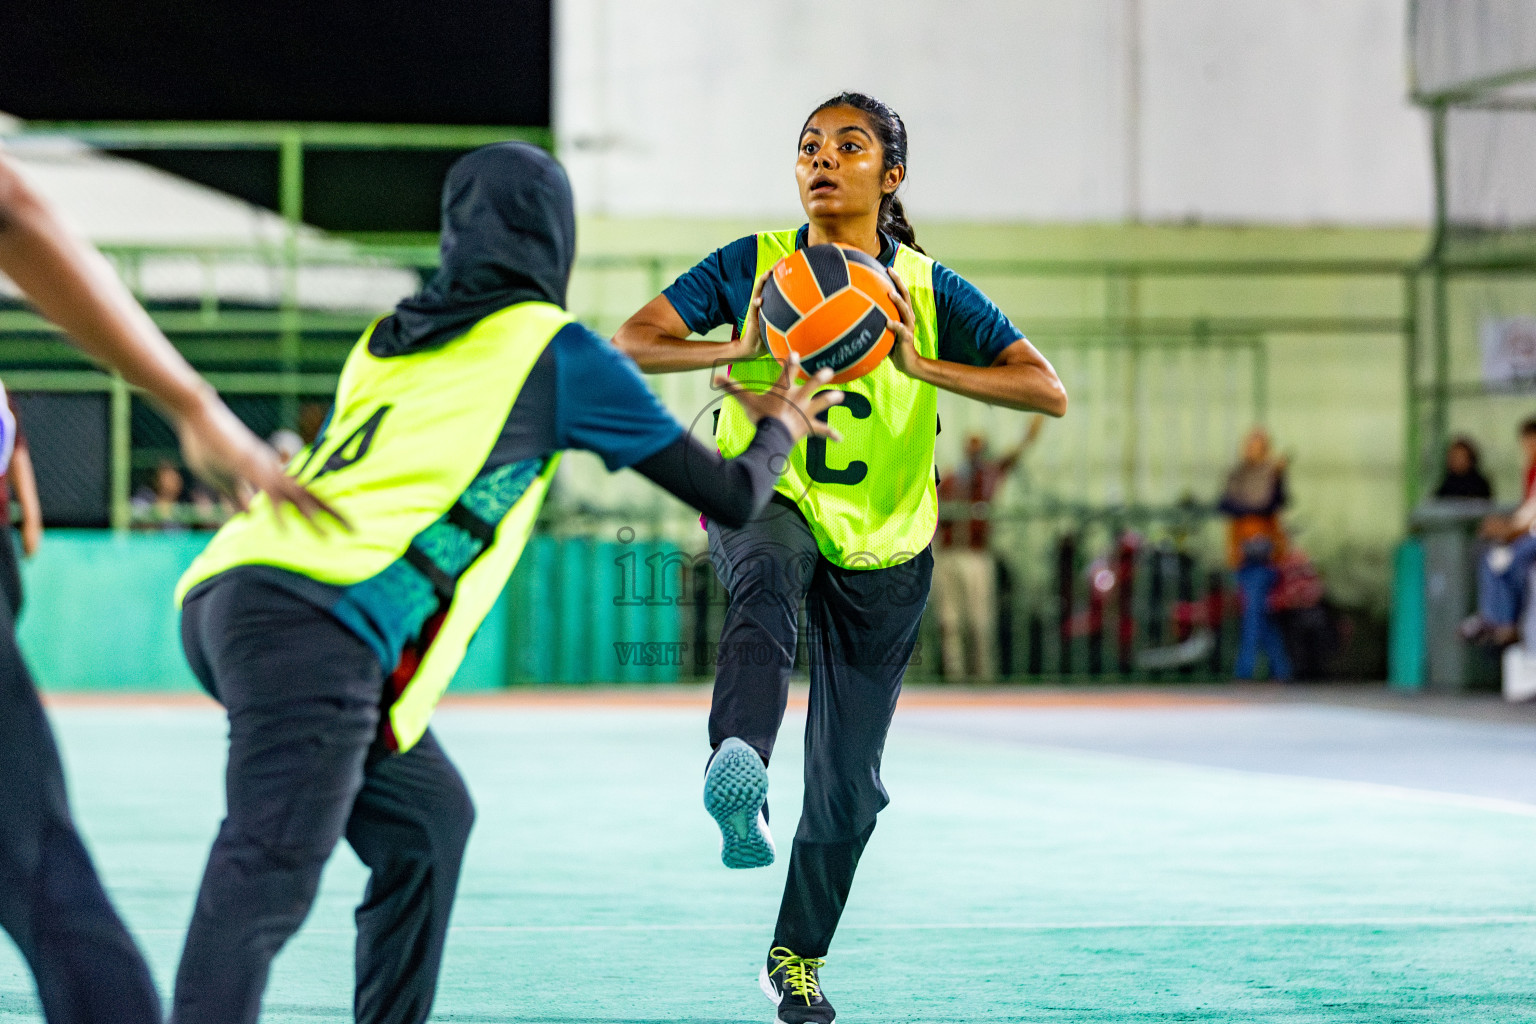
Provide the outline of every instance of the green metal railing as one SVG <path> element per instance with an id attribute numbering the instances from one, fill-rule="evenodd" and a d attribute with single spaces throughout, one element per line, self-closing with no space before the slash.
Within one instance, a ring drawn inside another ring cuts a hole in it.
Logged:
<path id="1" fill-rule="evenodd" d="M 1484 398 L 1505 393 L 1532 394 L 1532 388 L 1524 385 L 1505 391 L 1477 382 L 1453 381 L 1451 291 L 1457 282 L 1522 278 L 1536 280 L 1536 235 L 1527 223 L 1506 226 L 1454 224 L 1451 207 L 1450 118 L 1459 111 L 1536 115 L 1536 97 L 1530 90 L 1536 79 L 1536 66 L 1526 65 L 1468 79 L 1440 89 L 1427 89 L 1420 83 L 1418 67 L 1410 67 L 1410 99 L 1427 112 L 1430 124 L 1430 157 L 1433 176 L 1433 227 L 1430 247 L 1420 264 L 1408 276 L 1408 301 L 1418 315 L 1414 330 L 1407 335 L 1405 349 L 1409 396 L 1405 418 L 1408 424 L 1408 473 L 1418 475 L 1443 456 L 1451 436 L 1451 405 L 1457 398 Z M 1410 510 L 1425 493 L 1411 488 Z M 1458 237 L 1470 226 L 1474 229 L 1471 238 Z M 1489 60 L 1493 52 L 1475 55 Z"/>
<path id="2" fill-rule="evenodd" d="M 190 261 L 197 267 L 203 287 L 187 308 L 152 308 L 153 317 L 177 346 L 229 394 L 277 396 L 282 423 L 293 426 L 302 397 L 328 394 L 351 343 L 377 311 L 330 311 L 303 307 L 298 285 L 307 268 L 336 267 L 428 271 L 437 264 L 435 237 L 417 234 L 323 235 L 303 225 L 305 149 L 460 149 L 515 137 L 551 148 L 554 140 L 547 129 L 354 124 L 29 122 L 11 134 L 22 139 L 66 138 L 105 150 L 182 149 L 271 150 L 279 162 L 279 211 L 286 229 L 275 243 L 202 246 L 116 245 L 106 248 L 125 279 L 142 296 L 143 269 L 158 260 Z M 1402 340 L 1410 414 L 1426 394 L 1412 369 L 1419 356 L 1420 267 L 1412 263 L 1375 259 L 1299 259 L 1283 257 L 1268 259 L 1154 258 L 1026 259 L 962 258 L 945 261 L 963 275 L 992 282 L 1073 282 L 1095 295 L 1096 315 L 1042 316 L 1034 309 L 1008 310 L 1047 351 L 1111 354 L 1124 384 L 1124 435 L 1120 440 L 1124 501 L 1138 503 L 1136 468 L 1144 441 L 1134 413 L 1136 382 L 1149 361 L 1172 349 L 1233 353 L 1248 361 L 1247 402 L 1261 422 L 1268 411 L 1270 338 L 1279 335 L 1393 336 Z M 25 390 L 102 392 L 111 396 L 113 524 L 127 524 L 127 487 L 135 464 L 130 428 L 132 399 L 121 382 L 95 371 L 59 339 L 51 327 L 24 309 L 0 309 L 0 362 L 12 387 Z M 1401 293 L 1401 315 L 1171 315 L 1160 310 L 1156 291 L 1166 285 L 1193 282 L 1218 290 L 1225 283 L 1298 279 L 1392 281 Z M 642 282 L 648 298 L 696 260 L 697 253 L 583 255 L 576 277 L 602 282 L 607 274 Z M 232 263 L 261 266 L 279 282 L 269 309 L 232 305 L 220 294 L 217 270 Z M 598 330 L 612 330 L 627 312 L 600 300 L 592 307 L 573 310 Z M 1422 459 L 1405 459 L 1403 494 L 1410 509 L 1422 490 Z M 1422 451 L 1418 416 L 1406 416 L 1408 451 Z M 1430 396 L 1443 406 L 1445 389 L 1436 383 Z"/>
<path id="3" fill-rule="evenodd" d="M 1394 278 L 1403 289 L 1403 316 L 1331 315 L 1203 316 L 1142 315 L 1135 304 L 1107 302 L 1104 316 L 1016 316 L 1042 348 L 1053 353 L 1099 351 L 1120 360 L 1127 381 L 1134 382 L 1144 361 L 1170 349 L 1241 353 L 1251 364 L 1248 401 L 1257 422 L 1265 420 L 1269 401 L 1269 339 L 1275 335 L 1390 336 L 1400 338 L 1407 364 L 1417 359 L 1416 268 L 1393 262 L 1305 261 L 1037 261 L 961 259 L 952 263 L 964 275 L 1011 281 L 1050 277 L 1095 282 L 1108 296 L 1141 294 L 1149 283 L 1172 279 L 1217 280 L 1269 278 Z M 156 321 L 178 347 L 221 390 L 231 394 L 279 396 L 283 424 L 294 427 L 300 398 L 329 395 L 347 351 L 374 314 L 286 308 L 264 309 L 228 308 L 211 292 L 200 297 L 194 309 L 151 309 Z M 10 387 L 28 391 L 95 391 L 113 394 L 113 525 L 126 524 L 127 483 L 134 463 L 129 442 L 118 434 L 127 414 L 119 409 L 127 392 L 111 378 L 92 369 L 48 324 L 24 309 L 0 310 L 0 366 L 25 367 L 5 374 Z M 603 256 L 581 259 L 576 274 L 639 273 L 656 292 L 676 272 L 692 264 L 691 255 Z M 183 251 L 141 246 L 106 250 L 125 269 L 124 278 L 134 283 L 133 263 L 157 257 L 187 256 L 216 263 L 228 259 L 253 260 L 269 255 L 258 248 Z M 363 245 L 344 251 L 283 253 L 296 278 L 308 266 L 399 267 Z M 1127 500 L 1137 501 L 1134 472 L 1141 432 L 1129 415 L 1123 444 Z M 1422 489 L 1421 460 L 1407 459 L 1404 470 L 1405 505 L 1411 508 Z M 612 329 L 619 314 L 604 308 L 573 310 L 599 329 Z M 1407 451 L 1419 451 L 1418 418 L 1407 416 Z M 1410 407 L 1423 397 L 1416 380 L 1408 380 Z"/>

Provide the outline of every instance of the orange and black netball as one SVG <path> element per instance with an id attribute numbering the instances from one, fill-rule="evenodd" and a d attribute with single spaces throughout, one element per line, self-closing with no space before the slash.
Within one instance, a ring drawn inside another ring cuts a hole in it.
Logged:
<path id="1" fill-rule="evenodd" d="M 823 243 L 798 250 L 777 262 L 762 289 L 761 327 L 768 349 L 782 362 L 792 350 L 799 355 L 803 374 L 807 377 L 828 366 L 834 371 L 833 382 L 849 382 L 873 370 L 888 355 L 895 338 L 886 323 L 899 317 L 893 300 L 894 286 L 882 264 L 862 251 L 839 245 Z"/>

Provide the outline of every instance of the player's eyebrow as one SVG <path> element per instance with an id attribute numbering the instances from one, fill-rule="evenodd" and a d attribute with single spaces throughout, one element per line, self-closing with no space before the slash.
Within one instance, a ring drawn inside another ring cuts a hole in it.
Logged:
<path id="1" fill-rule="evenodd" d="M 851 132 L 857 132 L 872 140 L 872 137 L 868 131 L 861 126 L 855 125 L 850 125 L 838 129 L 836 133 L 840 135 L 847 134 Z"/>

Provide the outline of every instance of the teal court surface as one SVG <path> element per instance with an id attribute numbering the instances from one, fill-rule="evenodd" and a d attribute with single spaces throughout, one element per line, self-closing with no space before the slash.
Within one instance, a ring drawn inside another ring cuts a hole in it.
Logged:
<path id="1" fill-rule="evenodd" d="M 894 798 L 873 838 L 823 980 L 844 1022 L 1257 1022 L 1536 1021 L 1536 714 L 1482 702 L 1424 703 L 1373 692 L 1345 700 L 1326 692 L 1212 691 L 911 691 L 887 747 L 885 779 Z M 717 835 L 700 806 L 707 698 L 694 690 L 535 693 L 448 703 L 435 728 L 468 779 L 480 808 L 433 1020 L 546 1024 L 722 1024 L 773 1019 L 754 979 L 769 941 L 798 803 L 801 712 L 792 709 L 772 771 L 771 801 L 782 857 L 772 869 L 731 873 L 717 863 Z M 221 812 L 223 718 L 207 702 L 82 699 L 53 704 L 80 820 L 110 887 L 168 991 L 201 865 Z M 312 918 L 275 965 L 264 1021 L 327 1024 L 350 1020 L 351 910 L 365 878 L 344 845 L 333 859 Z M 0 1022 L 40 1021 L 27 975 L 8 943 L 0 947 Z"/>

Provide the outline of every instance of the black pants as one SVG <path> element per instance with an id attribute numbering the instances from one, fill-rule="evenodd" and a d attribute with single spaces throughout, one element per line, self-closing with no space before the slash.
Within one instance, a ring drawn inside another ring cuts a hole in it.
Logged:
<path id="1" fill-rule="evenodd" d="M 711 558 L 729 596 L 719 652 L 709 729 L 712 747 L 736 735 L 769 760 L 784 715 L 797 643 L 799 607 L 805 601 L 811 689 L 805 739 L 804 798 L 774 940 L 803 956 L 825 956 L 845 904 L 860 856 L 889 797 L 879 777 L 881 758 L 906 667 L 913 653 L 932 578 L 933 562 L 929 549 L 894 567 L 870 570 L 845 570 L 822 557 L 806 522 L 797 509 L 776 499 L 752 522 L 738 531 L 709 523 Z"/>
<path id="2" fill-rule="evenodd" d="M 227 811 L 205 869 L 177 976 L 171 1020 L 177 1024 L 233 1024 L 256 1021 L 272 959 L 309 913 L 325 863 L 343 834 L 372 875 L 357 913 L 355 1019 L 362 1024 L 425 1022 L 433 1000 L 461 863 L 474 815 L 465 784 L 430 732 L 406 754 L 386 757 L 375 748 L 384 676 L 374 652 L 332 617 L 277 588 L 239 576 L 237 571 L 187 601 L 182 617 L 183 644 L 194 673 L 229 712 L 230 745 L 226 779 Z"/>
<path id="3" fill-rule="evenodd" d="M 59 753 L 33 683 L 17 647 L 8 603 L 0 603 L 0 925 L 12 937 L 32 971 L 48 1024 L 160 1024 L 160 1004 L 147 965 L 107 897 L 71 819 Z"/>

